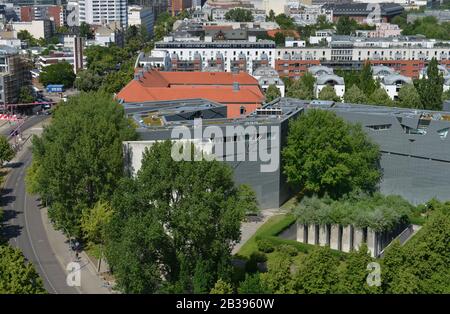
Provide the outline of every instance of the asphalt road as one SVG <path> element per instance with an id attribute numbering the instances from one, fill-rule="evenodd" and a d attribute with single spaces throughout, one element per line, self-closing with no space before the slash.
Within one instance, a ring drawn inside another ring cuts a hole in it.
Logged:
<path id="1" fill-rule="evenodd" d="M 38 197 L 30 195 L 26 193 L 24 177 L 25 179 L 26 168 L 30 165 L 32 156 L 30 148 L 23 152 L 21 160 L 15 164 L 11 165 L 12 168 L 6 180 L 2 193 L 0 206 L 4 209 L 4 233 L 10 244 L 21 249 L 26 258 L 31 261 L 44 282 L 44 286 L 49 293 L 56 294 L 73 294 L 80 293 L 75 288 L 67 286 L 66 281 L 66 275 L 64 270 L 51 249 L 43 223 L 40 211 L 40 202 Z M 24 123 L 21 127 L 22 131 L 33 126 L 48 117 L 45 116 L 33 116 Z M 9 130 L 5 131 L 9 134 Z"/>
<path id="2" fill-rule="evenodd" d="M 20 131 L 22 132 L 27 129 L 30 128 L 49 117 L 50 116 L 42 115 L 35 115 L 30 117 L 21 124 L 20 124 L 12 125 L 5 129 L 0 132 L 1 135 L 8 137 L 10 134 L 10 132 L 17 128 L 20 125 Z"/>

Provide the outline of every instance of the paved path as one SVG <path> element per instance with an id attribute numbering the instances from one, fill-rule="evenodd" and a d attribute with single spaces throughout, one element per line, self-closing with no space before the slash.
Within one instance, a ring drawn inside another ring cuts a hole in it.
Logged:
<path id="1" fill-rule="evenodd" d="M 277 214 L 283 213 L 278 209 L 267 209 L 262 211 L 258 217 L 251 218 L 250 221 L 243 222 L 241 225 L 241 241 L 235 245 L 232 251 L 232 254 L 236 254 L 239 250 L 264 223 L 271 217 Z"/>
<path id="2" fill-rule="evenodd" d="M 24 179 L 27 167 L 30 165 L 32 156 L 30 148 L 31 143 L 27 141 L 14 159 L 7 166 L 10 170 L 3 187 L 1 202 L 4 210 L 5 221 L 4 234 L 12 245 L 21 249 L 27 259 L 31 261 L 43 280 L 48 293 L 61 294 L 94 293 L 110 293 L 109 289 L 103 286 L 104 282 L 97 276 L 94 266 L 89 264 L 85 254 L 81 254 L 81 287 L 69 287 L 66 280 L 68 275 L 67 266 L 74 258 L 73 253 L 69 248 L 66 237 L 59 232 L 54 230 L 53 226 L 48 222 L 46 209 L 41 206 L 39 198 L 26 193 Z M 24 140 L 34 133 L 40 134 L 42 130 L 41 126 L 37 125 L 33 127 L 33 120 L 26 122 L 27 130 L 22 129 Z M 34 119 L 34 123 L 43 121 L 43 119 Z"/>

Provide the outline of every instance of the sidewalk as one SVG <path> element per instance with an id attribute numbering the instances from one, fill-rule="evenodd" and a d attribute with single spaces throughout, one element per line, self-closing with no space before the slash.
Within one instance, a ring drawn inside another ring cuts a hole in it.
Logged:
<path id="1" fill-rule="evenodd" d="M 45 229 L 50 246 L 56 258 L 64 271 L 68 274 L 69 272 L 66 268 L 68 264 L 75 261 L 75 253 L 69 247 L 67 237 L 62 232 L 55 230 L 48 218 L 47 212 L 47 208 L 42 208 L 40 211 L 44 228 Z M 78 261 L 81 266 L 81 287 L 76 287 L 79 293 L 90 294 L 109 294 L 113 293 L 106 282 L 97 274 L 96 266 L 91 263 L 89 258 L 85 252 L 80 252 Z M 17 153 L 14 159 L 10 163 L 20 162 L 25 151 L 31 148 L 31 138 L 33 134 L 40 135 L 42 132 L 43 123 L 41 123 L 23 132 L 22 137 L 23 138 L 22 147 Z"/>
<path id="2" fill-rule="evenodd" d="M 101 279 L 97 274 L 95 266 L 90 262 L 88 256 L 83 251 L 79 256 L 79 260 L 75 260 L 75 253 L 69 247 L 68 240 L 63 233 L 54 229 L 53 226 L 49 220 L 47 214 L 47 209 L 43 208 L 41 211 L 42 220 L 45 228 L 50 245 L 55 254 L 56 257 L 61 265 L 67 273 L 67 265 L 72 262 L 79 262 L 81 266 L 81 287 L 77 287 L 80 293 L 87 294 L 108 294 L 112 293 L 111 289 L 107 287 L 108 283 Z"/>

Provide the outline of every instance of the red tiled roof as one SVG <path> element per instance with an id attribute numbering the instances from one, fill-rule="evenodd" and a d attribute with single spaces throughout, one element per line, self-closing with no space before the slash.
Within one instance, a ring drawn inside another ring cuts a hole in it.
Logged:
<path id="1" fill-rule="evenodd" d="M 148 87 L 167 87 L 175 85 L 231 85 L 236 82 L 242 85 L 258 85 L 258 81 L 247 73 L 238 73 L 238 74 L 227 72 L 168 72 L 151 70 L 144 72 L 143 78 L 141 78 L 142 85 Z"/>
<path id="2" fill-rule="evenodd" d="M 126 102 L 142 102 L 149 101 L 203 98 L 222 103 L 262 103 L 265 98 L 259 87 L 258 81 L 247 73 L 241 73 L 237 74 L 226 72 L 167 72 L 151 70 L 152 71 L 146 71 L 141 79 L 131 81 L 118 93 L 117 98 L 122 99 Z M 233 83 L 239 83 L 239 88 L 238 92 L 233 90 Z"/>
<path id="3" fill-rule="evenodd" d="M 186 99 L 191 99 L 202 98 L 225 104 L 237 103 L 241 104 L 250 103 L 263 103 L 264 97 L 258 86 L 240 86 L 240 90 L 234 91 L 232 86 L 179 86 L 175 88 L 167 88 L 163 87 L 147 88 L 143 86 L 137 81 L 134 80 L 118 93 L 117 98 L 122 99 L 126 102 L 164 101 Z"/>

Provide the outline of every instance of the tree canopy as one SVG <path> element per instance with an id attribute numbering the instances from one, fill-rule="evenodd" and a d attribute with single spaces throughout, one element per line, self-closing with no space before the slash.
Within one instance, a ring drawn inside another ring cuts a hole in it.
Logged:
<path id="1" fill-rule="evenodd" d="M 431 110 L 442 110 L 442 101 L 443 87 L 444 79 L 438 68 L 438 61 L 434 57 L 429 63 L 427 68 L 427 72 L 425 76 L 420 79 L 414 81 L 414 85 L 420 97 L 420 102 L 424 109 Z"/>
<path id="2" fill-rule="evenodd" d="M 301 77 L 297 80 L 294 80 L 291 85 L 287 85 L 287 91 L 286 93 L 288 97 L 290 97 L 305 100 L 310 100 L 314 99 L 314 90 L 315 78 L 311 73 L 307 72 Z"/>
<path id="3" fill-rule="evenodd" d="M 136 139 L 135 132 L 124 115 L 123 108 L 107 94 L 93 93 L 82 93 L 75 97 L 69 98 L 68 102 L 61 105 L 55 110 L 51 124 L 45 128 L 42 137 L 33 137 L 33 163 L 27 176 L 27 183 L 35 189 L 31 192 L 40 194 L 43 200 L 50 202 L 49 215 L 58 227 L 64 227 L 74 235 L 81 235 L 80 224 L 83 210 L 94 207 L 97 201 L 110 197 L 123 173 L 123 160 L 122 141 Z"/>
<path id="4" fill-rule="evenodd" d="M 60 62 L 44 67 L 39 76 L 40 82 L 45 86 L 52 84 L 62 84 L 66 88 L 72 87 L 76 77 L 73 71 L 73 67 L 67 62 Z"/>
<path id="5" fill-rule="evenodd" d="M 379 166 L 380 154 L 377 145 L 373 143 L 362 129 L 360 125 L 347 123 L 334 113 L 326 110 L 312 109 L 301 115 L 290 123 L 286 147 L 282 151 L 284 166 L 283 170 L 287 177 L 288 182 L 300 190 L 309 193 L 328 194 L 333 197 L 337 197 L 356 189 L 367 191 L 374 191 L 381 177 Z"/>
<path id="6" fill-rule="evenodd" d="M 333 86 L 326 85 L 319 93 L 318 98 L 320 100 L 325 100 L 339 102 L 341 101 L 341 98 L 338 96 L 337 95 L 335 90 Z"/>
<path id="7" fill-rule="evenodd" d="M 253 17 L 252 12 L 249 10 L 244 9 L 240 8 L 236 8 L 229 10 L 225 15 L 226 20 L 231 20 L 237 22 L 252 22 L 254 18 Z"/>
<path id="8" fill-rule="evenodd" d="M 346 103 L 363 104 L 367 103 L 367 98 L 365 94 L 360 90 L 356 84 L 349 87 L 351 88 L 346 89 L 346 91 L 344 95 L 344 100 Z"/>
<path id="9" fill-rule="evenodd" d="M 0 244 L 0 294 L 42 294 L 46 293 L 41 279 L 33 267 L 31 263 L 27 262 L 24 256 L 19 249 L 10 246 L 5 244 Z"/>
<path id="10" fill-rule="evenodd" d="M 400 107 L 407 108 L 414 108 L 419 109 L 423 107 L 421 101 L 420 96 L 417 91 L 413 84 L 406 84 L 401 87 L 399 92 L 398 95 L 398 103 Z"/>
<path id="11" fill-rule="evenodd" d="M 266 98 L 266 102 L 270 102 L 280 97 L 281 97 L 281 95 L 280 91 L 275 84 L 270 84 L 265 94 Z"/>
<path id="12" fill-rule="evenodd" d="M 15 154 L 15 152 L 12 148 L 6 137 L 2 135 L 0 135 L 0 167 L 2 167 L 4 162 L 7 161 L 9 161 L 14 158 Z"/>
<path id="13" fill-rule="evenodd" d="M 225 164 L 218 161 L 175 161 L 171 156 L 172 145 L 170 141 L 154 143 L 144 154 L 141 168 L 133 178 L 125 179 L 114 195 L 112 205 L 115 211 L 107 234 L 107 258 L 122 291 L 128 293 L 182 292 L 208 293 L 219 279 L 229 283 L 231 272 L 231 248 L 240 238 L 240 224 L 249 205 L 247 198 L 242 198 L 240 189 L 234 185 L 231 169 Z"/>

